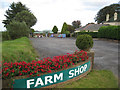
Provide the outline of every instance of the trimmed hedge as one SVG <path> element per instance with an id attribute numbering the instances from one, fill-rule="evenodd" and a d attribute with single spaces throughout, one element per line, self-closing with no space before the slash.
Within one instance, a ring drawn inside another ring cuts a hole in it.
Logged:
<path id="1" fill-rule="evenodd" d="M 103 26 L 97 31 L 99 32 L 79 32 L 75 34 L 75 38 L 76 37 L 80 35 L 86 34 L 90 35 L 94 38 L 104 38 L 111 39 L 120 40 L 120 26 Z"/>
<path id="2" fill-rule="evenodd" d="M 91 36 L 87 34 L 83 34 L 85 35 L 79 35 L 76 40 L 76 45 L 79 49 L 87 51 L 89 51 L 91 47 L 92 49 L 93 45 L 93 40 Z"/>
<path id="3" fill-rule="evenodd" d="M 79 32 L 76 34 L 77 36 L 80 35 L 87 34 L 93 37 L 93 38 L 97 38 L 98 36 L 98 32 Z"/>
<path id="4" fill-rule="evenodd" d="M 101 38 L 115 39 L 120 40 L 120 26 L 105 26 L 101 27 L 98 31 L 98 37 Z"/>

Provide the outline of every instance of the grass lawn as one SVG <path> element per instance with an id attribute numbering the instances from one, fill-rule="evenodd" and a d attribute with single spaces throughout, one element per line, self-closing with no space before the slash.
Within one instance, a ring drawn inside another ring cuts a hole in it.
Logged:
<path id="1" fill-rule="evenodd" d="M 86 76 L 76 81 L 66 84 L 64 84 L 63 86 L 59 86 L 55 88 L 118 88 L 118 81 L 116 77 L 115 77 L 111 71 L 103 70 L 94 70 L 91 72 Z"/>
<path id="2" fill-rule="evenodd" d="M 2 60 L 5 62 L 12 62 L 19 61 L 17 62 L 21 61 L 24 61 L 29 62 L 33 60 L 37 57 L 37 54 L 36 54 L 34 49 L 31 44 L 28 38 L 27 37 L 23 37 L 15 40 L 11 40 L 2 42 Z"/>

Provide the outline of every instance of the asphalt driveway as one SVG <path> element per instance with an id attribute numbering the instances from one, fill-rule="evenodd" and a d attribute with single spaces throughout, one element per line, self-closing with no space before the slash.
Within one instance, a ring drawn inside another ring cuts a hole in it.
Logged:
<path id="1" fill-rule="evenodd" d="M 73 38 L 30 38 L 31 42 L 32 42 L 33 46 L 37 51 L 40 57 L 40 59 L 42 59 L 46 57 L 51 57 L 59 55 L 62 55 L 68 53 L 72 53 L 76 50 L 78 50 L 78 49 L 75 44 L 75 41 L 77 41 Z M 105 69 L 110 70 L 115 74 L 113 75 L 118 76 L 118 43 L 113 42 L 109 41 L 95 40 L 94 41 L 94 45 L 92 49 L 95 53 L 94 66 L 95 69 Z"/>

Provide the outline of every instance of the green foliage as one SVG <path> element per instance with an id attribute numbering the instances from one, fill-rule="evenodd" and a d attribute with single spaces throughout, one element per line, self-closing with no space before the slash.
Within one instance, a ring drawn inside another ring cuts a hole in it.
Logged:
<path id="1" fill-rule="evenodd" d="M 79 32 L 75 34 L 77 35 L 81 35 L 86 34 L 90 35 L 94 38 L 97 38 L 98 36 L 98 32 Z"/>
<path id="2" fill-rule="evenodd" d="M 91 36 L 86 34 L 82 35 L 79 35 L 76 40 L 76 45 L 79 49 L 84 50 L 88 50 L 93 47 L 93 40 Z"/>
<path id="3" fill-rule="evenodd" d="M 70 31 L 71 26 L 66 24 L 66 23 L 65 21 L 62 27 L 61 34 L 66 34 L 67 37 L 70 37 L 70 33 L 71 29 Z"/>
<path id="4" fill-rule="evenodd" d="M 15 15 L 14 20 L 21 22 L 25 21 L 24 22 L 28 25 L 26 26 L 30 27 L 34 26 L 37 21 L 36 17 L 30 12 L 25 10 L 22 11 L 16 14 L 16 17 Z"/>
<path id="5" fill-rule="evenodd" d="M 120 7 L 120 4 L 113 4 L 108 6 L 107 6 L 99 10 L 99 13 L 98 11 L 96 18 L 95 16 L 95 21 L 97 21 L 97 23 L 103 23 L 101 22 L 106 21 L 106 15 L 109 14 L 110 14 L 110 18 L 114 16 L 115 10 L 118 8 L 116 7 Z"/>
<path id="6" fill-rule="evenodd" d="M 54 26 L 52 30 L 53 33 L 57 34 L 58 30 L 57 26 Z"/>
<path id="7" fill-rule="evenodd" d="M 98 31 L 98 37 L 101 38 L 115 39 L 120 40 L 120 26 L 105 26 L 101 27 Z"/>
<path id="8" fill-rule="evenodd" d="M 67 27 L 68 27 L 66 23 L 65 21 L 62 27 L 61 34 L 65 34 L 66 30 L 67 32 Z"/>
<path id="9" fill-rule="evenodd" d="M 99 90 L 100 88 L 104 88 L 104 90 L 108 90 L 109 87 L 109 89 L 112 88 L 116 88 L 116 90 L 118 89 L 118 79 L 114 76 L 112 72 L 107 70 L 92 70 L 92 72 L 88 73 L 89 74 L 84 77 L 76 81 L 71 82 L 63 85 L 64 86 L 58 86 L 55 88 L 69 88 L 67 89 L 72 88 L 78 88 L 78 89 L 82 88 L 80 89 L 85 88 L 89 88 L 87 90 L 94 88 L 95 90 Z"/>
<path id="10" fill-rule="evenodd" d="M 72 24 L 74 28 L 75 29 L 80 27 L 81 25 L 81 23 L 78 19 L 77 21 L 73 21 Z"/>
<path id="11" fill-rule="evenodd" d="M 3 33 L 2 31 L 2 41 L 9 40 L 11 39 L 9 35 L 8 31 L 4 31 Z"/>
<path id="12" fill-rule="evenodd" d="M 34 49 L 30 43 L 29 39 L 25 37 L 23 37 L 18 39 L 7 41 L 3 41 L 2 46 L 2 60 L 5 62 L 16 62 L 14 61 L 18 62 L 22 61 L 31 62 L 33 59 L 34 61 L 37 56 L 37 54 L 36 54 Z"/>
<path id="13" fill-rule="evenodd" d="M 12 20 L 13 20 L 17 13 L 21 12 L 21 11 L 25 10 L 30 12 L 30 10 L 24 5 L 20 2 L 16 3 L 13 2 L 10 6 L 11 7 L 7 10 L 6 11 L 6 16 L 5 14 L 6 20 L 3 20 L 2 24 L 3 23 L 5 27 L 7 27 L 8 23 L 9 25 Z"/>
<path id="14" fill-rule="evenodd" d="M 7 30 L 11 38 L 12 39 L 16 39 L 24 36 L 28 37 L 30 31 L 28 27 L 25 22 L 11 21 L 13 22 L 9 22 L 11 23 L 7 26 Z"/>
<path id="15" fill-rule="evenodd" d="M 66 34 L 66 37 L 70 37 L 70 32 L 69 31 L 65 31 L 64 34 Z"/>
<path id="16" fill-rule="evenodd" d="M 75 30 L 73 26 L 69 25 L 68 24 L 68 29 L 67 30 L 71 33 L 73 33 Z"/>

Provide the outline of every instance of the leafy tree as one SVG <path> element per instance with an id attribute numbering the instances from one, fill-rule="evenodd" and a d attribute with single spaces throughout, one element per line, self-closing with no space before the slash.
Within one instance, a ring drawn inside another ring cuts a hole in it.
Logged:
<path id="1" fill-rule="evenodd" d="M 57 33 L 58 31 L 58 30 L 57 26 L 54 26 L 52 30 L 52 32 Z"/>
<path id="2" fill-rule="evenodd" d="M 33 38 L 33 35 L 35 31 L 33 28 L 30 28 L 30 34 Z"/>
<path id="3" fill-rule="evenodd" d="M 62 27 L 61 33 L 64 34 L 65 34 L 65 30 L 66 32 L 68 28 L 68 26 L 65 21 Z"/>
<path id="4" fill-rule="evenodd" d="M 73 21 L 72 24 L 75 29 L 80 27 L 81 25 L 81 24 L 80 20 L 76 20 L 78 21 Z"/>
<path id="5" fill-rule="evenodd" d="M 6 28 L 7 26 L 10 22 L 11 22 L 18 12 L 20 12 L 24 10 L 31 12 L 30 11 L 25 5 L 24 6 L 21 2 L 15 3 L 14 2 L 9 6 L 11 7 L 7 10 L 6 11 L 6 15 L 5 13 L 6 20 L 3 20 L 2 24 L 3 23 Z"/>
<path id="6" fill-rule="evenodd" d="M 68 26 L 67 30 L 71 33 L 73 33 L 75 30 L 73 26 L 69 25 Z"/>
<path id="7" fill-rule="evenodd" d="M 68 27 L 69 27 L 66 23 L 65 21 L 62 27 L 61 33 L 64 34 L 66 34 L 67 37 L 71 36 L 70 35 L 70 31 L 68 31 Z"/>
<path id="8" fill-rule="evenodd" d="M 28 27 L 32 27 L 34 24 L 35 26 L 35 24 L 37 21 L 36 17 L 30 12 L 25 10 L 22 11 L 16 14 L 16 17 L 15 15 L 14 20 L 21 22 L 24 22 L 22 21 L 26 22 L 26 23 Z"/>
<path id="9" fill-rule="evenodd" d="M 98 24 L 104 22 L 102 21 L 106 21 L 106 15 L 109 14 L 111 19 L 112 16 L 114 16 L 115 10 L 118 8 L 116 7 L 120 7 L 120 4 L 113 4 L 111 5 L 103 7 L 105 8 L 100 9 L 95 18 L 95 22 L 96 20 Z"/>
<path id="10" fill-rule="evenodd" d="M 11 39 L 9 35 L 8 31 L 3 31 L 2 34 L 2 41 L 9 40 Z"/>
<path id="11" fill-rule="evenodd" d="M 9 26 L 8 24 L 7 26 L 7 30 L 11 38 L 11 39 L 15 39 L 26 36 L 27 38 L 29 35 L 30 29 L 28 27 L 25 22 L 20 22 L 12 20 L 14 21 L 10 22 Z"/>

